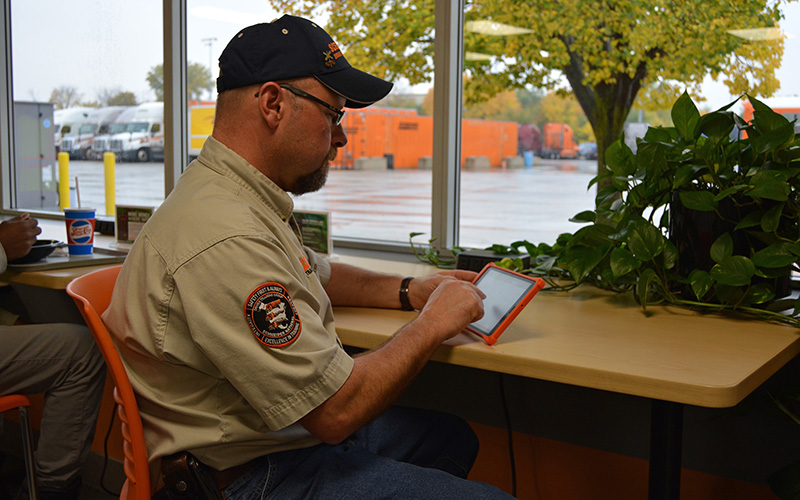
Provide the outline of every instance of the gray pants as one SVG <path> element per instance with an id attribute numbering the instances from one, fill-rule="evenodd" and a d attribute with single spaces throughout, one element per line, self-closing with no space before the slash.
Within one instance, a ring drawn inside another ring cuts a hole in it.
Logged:
<path id="1" fill-rule="evenodd" d="M 90 451 L 106 373 L 104 362 L 90 332 L 85 326 L 76 324 L 34 324 L 30 325 L 0 326 L 0 395 L 45 393 L 44 407 L 38 444 L 36 450 L 36 464 L 40 488 L 51 489 L 63 487 L 78 474 Z"/>

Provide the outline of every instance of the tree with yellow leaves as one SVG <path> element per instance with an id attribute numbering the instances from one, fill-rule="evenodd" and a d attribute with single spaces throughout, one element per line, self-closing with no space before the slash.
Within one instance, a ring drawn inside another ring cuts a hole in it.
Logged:
<path id="1" fill-rule="evenodd" d="M 774 75 L 783 55 L 783 41 L 777 26 L 782 18 L 778 0 L 530 0 L 521 3 L 505 0 L 467 0 L 465 7 L 465 97 L 468 104 L 484 101 L 505 90 L 527 86 L 548 89 L 571 89 L 591 125 L 598 144 L 600 166 L 605 148 L 622 135 L 624 122 L 640 91 L 647 100 L 667 106 L 685 89 L 699 101 L 699 88 L 705 77 L 721 78 L 733 94 L 746 93 L 770 97 L 780 86 Z M 433 0 L 271 0 L 278 9 L 303 15 L 329 15 L 326 28 L 344 49 L 350 63 L 389 79 L 405 77 L 413 84 L 430 81 L 433 61 Z"/>

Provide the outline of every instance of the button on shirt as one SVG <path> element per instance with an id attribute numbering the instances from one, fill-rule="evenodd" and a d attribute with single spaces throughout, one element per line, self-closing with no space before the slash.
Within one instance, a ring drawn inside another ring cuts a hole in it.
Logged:
<path id="1" fill-rule="evenodd" d="M 188 449 L 209 466 L 222 470 L 269 453 L 310 446 L 320 442 L 296 422 L 341 388 L 353 368 L 353 361 L 343 349 L 335 331 L 331 305 L 323 287 L 331 275 L 328 263 L 303 246 L 289 223 L 293 206 L 290 196 L 234 152 L 210 136 L 197 160 L 188 167 L 165 202 L 159 207 L 138 236 L 124 264 L 110 306 L 103 318 L 120 350 L 140 404 L 152 470 L 156 470 L 161 456 Z M 248 300 L 252 308 L 271 309 L 268 317 L 276 321 L 295 320 L 292 341 L 270 345 L 270 339 L 258 335 L 265 324 L 248 321 Z M 282 300 L 260 300 L 265 291 Z"/>

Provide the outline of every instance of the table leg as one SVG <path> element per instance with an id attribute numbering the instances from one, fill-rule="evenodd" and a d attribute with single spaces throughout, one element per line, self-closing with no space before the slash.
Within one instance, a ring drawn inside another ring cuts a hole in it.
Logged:
<path id="1" fill-rule="evenodd" d="M 680 495 L 681 465 L 683 418 L 683 404 L 657 400 L 653 400 L 651 410 L 651 428 L 650 451 L 649 480 L 649 500 L 677 500 Z"/>

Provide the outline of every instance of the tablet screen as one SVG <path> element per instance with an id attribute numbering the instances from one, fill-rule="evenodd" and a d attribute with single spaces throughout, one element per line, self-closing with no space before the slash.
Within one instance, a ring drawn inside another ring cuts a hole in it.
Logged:
<path id="1" fill-rule="evenodd" d="M 470 324 L 469 327 L 477 333 L 490 337 L 519 303 L 538 284 L 529 278 L 505 271 L 496 267 L 489 267 L 474 284 L 487 296 L 484 300 L 484 316 L 479 320 Z"/>

